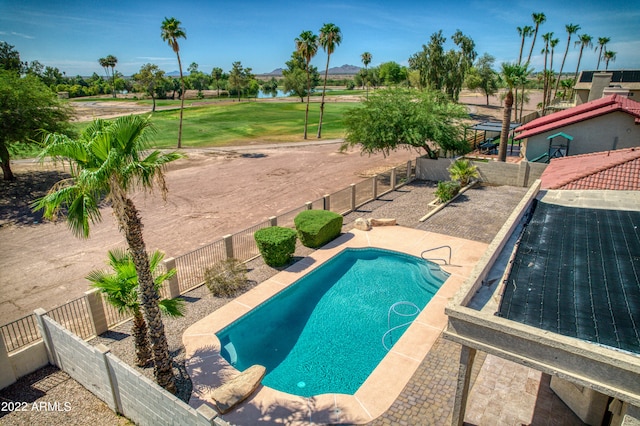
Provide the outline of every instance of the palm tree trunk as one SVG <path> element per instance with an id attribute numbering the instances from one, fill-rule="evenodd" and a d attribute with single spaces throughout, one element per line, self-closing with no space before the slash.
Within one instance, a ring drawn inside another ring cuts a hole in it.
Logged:
<path id="1" fill-rule="evenodd" d="M 15 180 L 15 176 L 13 174 L 11 170 L 10 163 L 10 154 L 6 145 L 6 142 L 2 139 L 0 139 L 0 167 L 3 172 L 3 180 L 7 181 L 11 181 Z"/>
<path id="2" fill-rule="evenodd" d="M 317 134 L 317 138 L 321 138 L 322 125 L 323 121 L 323 116 L 325 100 L 325 94 L 327 82 L 329 64 L 330 58 L 330 54 L 328 54 L 326 66 L 325 70 L 324 83 L 321 102 L 320 111 L 320 117 L 318 130 Z"/>
<path id="3" fill-rule="evenodd" d="M 138 293 L 148 329 L 148 335 L 151 346 L 154 368 L 154 376 L 157 383 L 170 392 L 175 393 L 176 391 L 174 375 L 163 323 L 158 305 L 159 296 L 155 288 L 153 278 L 151 274 L 148 256 L 142 234 L 142 223 L 138 212 L 133 202 L 118 190 L 119 185 L 112 181 L 112 206 L 119 223 L 121 230 L 124 234 L 133 260 L 138 277 Z"/>
<path id="4" fill-rule="evenodd" d="M 558 90 L 562 74 L 563 69 L 568 52 L 570 43 L 570 39 L 571 37 L 569 36 L 566 49 L 563 58 L 556 83 L 554 91 L 554 97 L 555 99 Z"/>
<path id="5" fill-rule="evenodd" d="M 133 324 L 132 333 L 134 337 L 136 356 L 136 366 L 144 367 L 148 365 L 152 358 L 151 351 L 149 346 L 148 331 L 146 323 L 142 314 L 139 310 L 135 310 L 133 318 Z"/>
<path id="6" fill-rule="evenodd" d="M 308 62 L 307 64 L 307 93 L 306 110 L 305 115 L 304 134 L 303 139 L 307 140 L 308 113 L 309 113 L 310 91 L 310 77 L 309 68 L 310 64 Z"/>
<path id="7" fill-rule="evenodd" d="M 510 124 L 511 112 L 514 100 L 513 99 L 513 91 L 510 89 L 505 99 L 505 107 L 503 113 L 503 117 L 498 156 L 498 161 L 505 162 L 506 160 L 508 138 L 510 129 Z"/>
<path id="8" fill-rule="evenodd" d="M 176 52 L 179 66 L 180 77 L 181 83 L 181 105 L 180 109 L 179 128 L 178 141 L 177 148 L 180 149 L 181 147 L 181 141 L 183 121 L 184 99 L 186 95 L 182 67 L 180 58 L 179 53 Z"/>

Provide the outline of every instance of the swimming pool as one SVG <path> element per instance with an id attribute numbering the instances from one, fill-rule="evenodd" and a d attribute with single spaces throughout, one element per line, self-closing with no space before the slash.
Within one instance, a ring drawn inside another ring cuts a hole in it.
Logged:
<path id="1" fill-rule="evenodd" d="M 237 369 L 242 371 L 254 364 L 264 365 L 268 371 L 261 384 L 284 392 L 305 397 L 328 393 L 354 394 L 421 310 L 431 299 L 449 275 L 437 266 L 407 254 L 376 248 L 348 248 L 217 333 L 221 346 L 221 355 Z"/>

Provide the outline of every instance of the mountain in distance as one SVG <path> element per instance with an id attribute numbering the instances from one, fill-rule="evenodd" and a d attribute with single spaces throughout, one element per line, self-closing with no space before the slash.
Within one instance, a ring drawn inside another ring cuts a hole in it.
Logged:
<path id="1" fill-rule="evenodd" d="M 346 64 L 339 67 L 335 67 L 329 68 L 328 73 L 330 75 L 355 75 L 360 71 L 361 67 Z M 262 74 L 260 75 L 267 76 L 282 76 L 283 68 L 278 68 L 268 73 Z M 323 70 L 319 70 L 320 74 L 323 74 Z"/>

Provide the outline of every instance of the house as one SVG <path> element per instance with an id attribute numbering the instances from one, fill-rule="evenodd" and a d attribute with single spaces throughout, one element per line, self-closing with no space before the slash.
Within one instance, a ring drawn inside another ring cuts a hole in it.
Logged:
<path id="1" fill-rule="evenodd" d="M 618 94 L 635 99 L 640 100 L 640 70 L 635 70 L 619 71 L 582 71 L 574 87 L 575 98 L 576 106 L 596 99 L 614 94 Z"/>
<path id="2" fill-rule="evenodd" d="M 640 149 L 630 149 L 587 154 L 551 160 L 540 181 L 533 186 L 496 237 L 468 279 L 447 306 L 448 324 L 444 337 L 462 345 L 457 391 L 452 424 L 462 424 L 477 350 L 533 368 L 551 376 L 551 388 L 586 425 L 628 425 L 640 423 L 640 190 Z"/>
<path id="3" fill-rule="evenodd" d="M 618 94 L 611 95 L 541 117 L 519 127 L 514 131 L 518 134 L 513 139 L 522 142 L 521 153 L 528 162 L 548 162 L 550 158 L 577 155 L 603 151 L 636 147 L 640 147 L 640 103 Z"/>

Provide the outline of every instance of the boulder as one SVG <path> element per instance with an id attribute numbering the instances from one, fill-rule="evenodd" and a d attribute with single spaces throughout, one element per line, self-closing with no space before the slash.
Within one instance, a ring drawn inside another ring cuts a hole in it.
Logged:
<path id="1" fill-rule="evenodd" d="M 354 227 L 359 230 L 366 231 L 370 230 L 371 226 L 370 222 L 366 219 L 362 218 L 357 218 L 354 223 Z"/>
<path id="2" fill-rule="evenodd" d="M 371 226 L 375 227 L 380 226 L 395 226 L 396 224 L 396 219 L 394 218 L 387 218 L 375 219 L 371 218 L 370 221 Z"/>
<path id="3" fill-rule="evenodd" d="M 259 386 L 266 372 L 266 367 L 259 365 L 253 365 L 240 374 L 214 390 L 211 395 L 220 414 L 224 414 L 228 412 L 238 404 L 248 398 Z"/>

